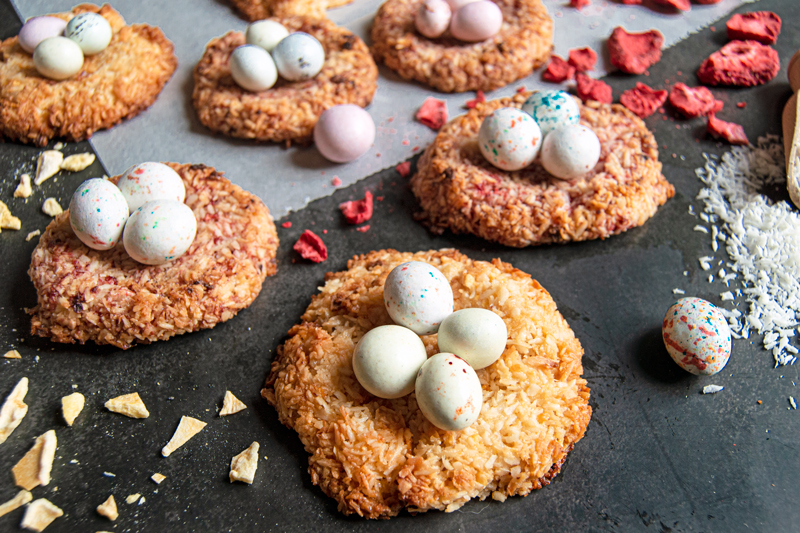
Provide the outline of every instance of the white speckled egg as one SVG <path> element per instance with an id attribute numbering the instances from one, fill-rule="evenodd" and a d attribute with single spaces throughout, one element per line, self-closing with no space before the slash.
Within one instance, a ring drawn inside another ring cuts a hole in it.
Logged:
<path id="1" fill-rule="evenodd" d="M 37 45 L 46 38 L 62 35 L 67 24 L 66 21 L 56 17 L 46 16 L 30 18 L 21 28 L 18 37 L 20 46 L 27 52 L 32 54 Z"/>
<path id="2" fill-rule="evenodd" d="M 469 308 L 456 311 L 443 320 L 439 328 L 437 336 L 439 351 L 453 353 L 464 359 L 476 370 L 484 368 L 495 362 L 504 352 L 508 336 L 506 324 L 499 315 L 489 310 L 480 308 Z"/>
<path id="3" fill-rule="evenodd" d="M 444 319 L 453 312 L 454 304 L 452 291 L 449 282 L 439 270 L 427 263 L 416 261 L 412 261 L 396 266 L 387 277 L 383 292 L 386 309 L 394 322 L 410 329 L 419 335 L 425 335 L 435 333 Z"/>
<path id="4" fill-rule="evenodd" d="M 417 31 L 424 36 L 430 38 L 436 38 L 442 35 L 448 29 L 451 19 L 451 8 L 445 0 L 425 0 L 419 7 L 415 16 L 414 21 Z"/>
<path id="5" fill-rule="evenodd" d="M 318 74 L 322 68 L 325 58 L 324 48 L 316 38 L 304 32 L 295 32 L 282 39 L 275 47 L 272 52 L 276 67 L 281 76 L 288 81 L 303 81 L 312 78 Z"/>
<path id="6" fill-rule="evenodd" d="M 495 3 L 489 0 L 480 0 L 468 3 L 453 12 L 450 27 L 450 31 L 455 38 L 467 42 L 477 42 L 486 40 L 494 36 L 500 31 L 503 21 L 502 11 Z"/>
<path id="7" fill-rule="evenodd" d="M 289 34 L 288 30 L 284 26 L 278 22 L 273 20 L 263 20 L 252 23 L 248 26 L 245 33 L 246 44 L 258 46 L 270 53 L 277 44 Z"/>
<path id="8" fill-rule="evenodd" d="M 729 360 L 731 349 L 731 333 L 726 319 L 715 305 L 703 299 L 688 296 L 679 300 L 668 309 L 662 325 L 662 336 L 667 350 L 672 358 L 681 368 L 695 375 L 713 375 L 721 371 Z"/>
<path id="9" fill-rule="evenodd" d="M 488 161 L 498 168 L 509 171 L 519 170 L 529 165 L 536 157 L 542 143 L 542 135 L 539 127 L 534 119 L 527 113 L 515 108 L 501 108 L 496 110 L 484 119 L 478 134 L 478 141 L 481 152 Z"/>
<path id="10" fill-rule="evenodd" d="M 84 56 L 79 46 L 73 41 L 64 37 L 57 36 L 44 39 L 37 45 L 33 53 L 33 59 L 36 70 L 45 77 L 56 80 L 64 80 L 78 73 L 83 66 Z"/>
<path id="11" fill-rule="evenodd" d="M 271 88 L 277 80 L 277 70 L 273 59 L 268 52 L 259 46 L 251 45 L 243 45 L 236 48 L 230 56 L 229 63 L 231 74 L 235 82 L 244 89 L 253 92 L 259 92 Z"/>
<path id="12" fill-rule="evenodd" d="M 117 185 L 125 198 L 132 213 L 147 202 L 162 199 L 169 199 L 181 202 L 185 200 L 186 191 L 184 183 L 180 176 L 170 166 L 156 162 L 145 162 L 131 167 L 124 172 Z"/>
<path id="13" fill-rule="evenodd" d="M 128 206 L 124 197 L 118 188 L 110 181 L 100 178 L 93 178 L 84 182 L 77 188 L 70 201 L 69 214 L 70 225 L 77 236 L 83 243 L 95 250 L 107 250 L 114 247 L 122 236 L 128 215 Z"/>
<path id="14" fill-rule="evenodd" d="M 545 138 L 541 150 L 541 164 L 550 174 L 559 179 L 568 180 L 580 177 L 591 171 L 599 160 L 601 149 L 600 142 L 596 134 L 588 127 L 581 125 L 570 125 L 559 127 L 550 132 Z"/>
<path id="15" fill-rule="evenodd" d="M 483 398 L 481 384 L 476 372 L 466 361 L 451 353 L 438 353 L 427 360 L 420 369 L 415 384 L 415 392 L 417 404 L 424 415 L 431 423 L 441 429 L 452 431 L 459 431 L 469 426 L 476 421 L 481 411 Z"/>
<path id="16" fill-rule="evenodd" d="M 374 122 L 368 112 L 354 104 L 344 104 L 331 107 L 322 113 L 314 128 L 313 135 L 315 144 L 322 155 L 330 161 L 341 163 L 352 161 L 364 154 L 373 144 L 376 130 Z"/>
<path id="17" fill-rule="evenodd" d="M 427 352 L 421 339 L 410 329 L 395 325 L 387 325 L 375 328 L 366 333 L 356 346 L 353 357 L 353 369 L 357 379 L 365 389 L 375 396 L 390 399 L 401 397 L 413 392 L 418 371 L 427 358 Z"/>
<path id="18" fill-rule="evenodd" d="M 452 13 L 456 12 L 458 10 L 462 7 L 470 3 L 475 2 L 480 0 L 446 0 L 450 8 Z"/>
<path id="19" fill-rule="evenodd" d="M 109 23 L 103 16 L 96 13 L 82 13 L 72 18 L 68 23 L 64 32 L 64 36 L 76 42 L 86 56 L 94 55 L 106 49 L 112 38 L 112 29 Z"/>
<path id="20" fill-rule="evenodd" d="M 193 212 L 186 204 L 173 200 L 160 199 L 149 202 L 140 207 L 130 215 L 123 234 L 123 242 L 126 250 L 133 259 L 146 265 L 159 265 L 173 260 L 183 255 L 189 248 L 194 240 L 197 228 L 197 223 Z"/>
<path id="21" fill-rule="evenodd" d="M 530 95 L 523 104 L 522 110 L 532 116 L 539 126 L 543 135 L 547 135 L 551 130 L 564 125 L 578 125 L 580 120 L 580 110 L 576 101 L 569 93 L 559 90 L 551 90 L 549 91 L 537 91 Z"/>

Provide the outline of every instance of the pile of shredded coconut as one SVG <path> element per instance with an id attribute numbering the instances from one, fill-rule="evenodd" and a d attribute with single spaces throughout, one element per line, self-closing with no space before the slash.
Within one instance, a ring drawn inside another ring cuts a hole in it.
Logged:
<path id="1" fill-rule="evenodd" d="M 732 305 L 732 309 L 719 308 L 728 319 L 733 335 L 738 338 L 748 338 L 752 330 L 763 337 L 764 348 L 772 351 L 776 365 L 792 364 L 797 360 L 798 348 L 792 345 L 800 320 L 800 215 L 786 202 L 773 203 L 760 192 L 764 187 L 785 183 L 786 175 L 783 145 L 779 136 L 760 137 L 756 146 L 736 147 L 720 159 L 713 155 L 704 154 L 706 165 L 695 172 L 705 186 L 696 197 L 704 202 L 704 212 L 698 216 L 710 226 L 695 226 L 696 230 L 709 234 L 714 253 L 724 247 L 728 257 L 726 262 L 708 256 L 700 258 L 701 269 L 708 271 L 719 268 L 716 277 L 734 290 L 720 293 L 723 305 Z M 746 312 L 736 309 L 743 299 L 748 304 Z M 708 282 L 714 279 L 711 271 Z"/>

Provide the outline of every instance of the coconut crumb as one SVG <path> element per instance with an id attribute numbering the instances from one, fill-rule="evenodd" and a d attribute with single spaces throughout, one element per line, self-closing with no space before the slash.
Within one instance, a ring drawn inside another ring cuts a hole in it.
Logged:
<path id="1" fill-rule="evenodd" d="M 63 516 L 63 511 L 46 499 L 41 498 L 34 501 L 27 506 L 23 519 L 20 525 L 21 528 L 28 529 L 37 532 L 41 532 L 57 518 Z"/>
<path id="2" fill-rule="evenodd" d="M 110 495 L 107 500 L 96 508 L 97 513 L 107 518 L 111 521 L 113 521 L 117 519 L 119 515 L 117 506 L 113 495 Z"/>
<path id="3" fill-rule="evenodd" d="M 38 229 L 28 233 L 25 240 L 28 242 L 34 238 L 41 235 L 41 231 Z"/>
<path id="4" fill-rule="evenodd" d="M 50 197 L 44 200 L 42 207 L 42 211 L 46 214 L 51 217 L 55 217 L 63 213 L 63 209 L 55 198 Z"/>
<path id="5" fill-rule="evenodd" d="M 146 500 L 144 496 L 141 496 L 138 501 L 137 504 L 137 506 L 141 506 Z"/>
<path id="6" fill-rule="evenodd" d="M 54 150 L 48 150 L 39 155 L 37 162 L 36 178 L 33 183 L 37 186 L 39 186 L 45 181 L 59 172 L 62 163 L 64 159 L 64 155 L 60 151 Z"/>
<path id="7" fill-rule="evenodd" d="M 687 293 L 683 290 L 678 288 L 675 288 L 672 290 L 673 294 L 681 295 L 685 295 Z"/>
<path id="8" fill-rule="evenodd" d="M 127 416 L 131 418 L 141 419 L 149 417 L 149 413 L 138 393 L 138 392 L 127 394 L 113 398 L 107 401 L 104 405 L 108 410 L 117 413 Z"/>
<path id="9" fill-rule="evenodd" d="M 15 497 L 8 501 L 0 505 L 0 517 L 28 503 L 32 500 L 32 493 L 26 490 L 21 490 Z"/>
<path id="10" fill-rule="evenodd" d="M 724 388 L 723 386 L 713 385 L 706 385 L 703 389 L 703 394 L 714 394 L 719 392 L 723 390 Z"/>
<path id="11" fill-rule="evenodd" d="M 5 353 L 3 357 L 7 359 L 21 359 L 21 357 L 20 353 L 16 350 L 9 350 L 9 351 Z"/>
<path id="12" fill-rule="evenodd" d="M 6 399 L 0 409 L 0 444 L 2 444 L 20 423 L 27 413 L 28 407 L 23 401 L 28 390 L 28 378 L 23 376 Z"/>
<path id="13" fill-rule="evenodd" d="M 167 477 L 160 473 L 156 473 L 151 476 L 151 480 L 155 482 L 157 484 L 159 484 L 166 479 L 166 478 Z"/>
<path id="14" fill-rule="evenodd" d="M 16 188 L 14 192 L 14 197 L 19 198 L 28 198 L 32 193 L 31 178 L 29 174 L 25 173 L 20 176 L 20 182 Z"/>
<path id="15" fill-rule="evenodd" d="M 231 483 L 235 481 L 240 481 L 248 484 L 252 484 L 256 470 L 257 470 L 259 443 L 254 441 L 249 447 L 239 454 L 233 457 L 231 461 L 229 477 Z"/>
<path id="16" fill-rule="evenodd" d="M 73 423 L 82 410 L 85 404 L 85 398 L 81 393 L 76 392 L 62 398 L 62 414 L 68 426 L 72 426 Z"/>
<path id="17" fill-rule="evenodd" d="M 792 409 L 796 410 L 797 409 L 797 405 L 795 399 L 791 396 L 790 395 L 788 399 Z"/>
<path id="18" fill-rule="evenodd" d="M 90 166 L 95 160 L 95 155 L 91 153 L 84 153 L 80 154 L 75 154 L 67 157 L 60 163 L 60 168 L 72 172 L 78 172 L 83 170 Z"/>
<path id="19" fill-rule="evenodd" d="M 4 202 L 0 201 L 0 230 L 5 229 L 19 230 L 21 227 L 21 223 L 20 219 L 12 215 L 9 208 Z"/>
<path id="20" fill-rule="evenodd" d="M 137 493 L 129 495 L 126 499 L 126 503 L 130 505 L 134 503 L 139 499 L 141 495 L 138 493 Z"/>
<path id="21" fill-rule="evenodd" d="M 16 485 L 26 490 L 30 490 L 39 485 L 46 486 L 50 481 L 50 474 L 57 445 L 56 435 L 54 430 L 50 430 L 37 438 L 33 446 L 18 462 L 12 469 L 12 473 L 14 477 Z"/>
<path id="22" fill-rule="evenodd" d="M 223 404 L 221 411 L 219 412 L 219 416 L 226 416 L 234 414 L 246 409 L 246 405 L 242 402 L 229 391 L 226 390 L 224 397 Z"/>
<path id="23" fill-rule="evenodd" d="M 177 449 L 183 445 L 189 440 L 203 429 L 207 424 L 194 418 L 186 416 L 182 416 L 177 429 L 170 440 L 162 450 L 162 456 L 167 457 Z"/>

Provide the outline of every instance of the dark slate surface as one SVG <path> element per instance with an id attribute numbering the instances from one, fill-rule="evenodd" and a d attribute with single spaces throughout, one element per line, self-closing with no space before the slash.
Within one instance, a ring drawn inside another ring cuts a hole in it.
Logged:
<path id="1" fill-rule="evenodd" d="M 218 328 L 123 352 L 103 347 L 58 345 L 29 335 L 29 320 L 22 308 L 35 305 L 35 293 L 25 271 L 36 241 L 25 242 L 26 232 L 45 227 L 49 219 L 38 210 L 45 196 L 56 196 L 65 207 L 79 182 L 103 172 L 98 163 L 84 172 L 49 181 L 26 202 L 11 198 L 19 173 L 33 170 L 37 148 L 0 143 L 0 196 L 23 221 L 23 231 L 0 234 L 0 352 L 17 346 L 24 359 L 0 362 L 0 396 L 5 397 L 22 375 L 30 378 L 29 414 L 0 451 L 0 502 L 16 494 L 9 470 L 40 434 L 55 427 L 59 443 L 50 486 L 33 489 L 34 497 L 46 497 L 66 511 L 47 531 L 356 531 L 425 529 L 440 531 L 534 530 L 545 531 L 796 531 L 800 520 L 798 501 L 800 413 L 788 409 L 788 395 L 800 396 L 792 383 L 800 381 L 797 367 L 773 369 L 772 355 L 748 341 L 733 341 L 734 356 L 721 375 L 702 378 L 688 375 L 671 362 L 660 339 L 660 322 L 678 287 L 717 303 L 722 286 L 709 283 L 696 258 L 711 254 L 707 236 L 691 230 L 697 220 L 686 213 L 701 186 L 693 171 L 703 163 L 701 152 L 724 153 L 728 148 L 705 138 L 703 121 L 664 120 L 658 114 L 646 120 L 662 148 L 664 173 L 678 192 L 646 226 L 600 242 L 516 250 L 449 233 L 435 237 L 411 220 L 417 204 L 394 169 L 385 171 L 287 217 L 294 226 L 280 230 L 279 269 L 250 308 Z M 276 349 L 329 271 L 342 269 L 351 255 L 387 246 L 406 251 L 454 246 L 475 259 L 500 258 L 535 276 L 551 293 L 585 348 L 584 369 L 592 391 L 593 419 L 553 484 L 524 498 L 470 503 L 455 513 L 404 514 L 388 522 L 370 522 L 338 514 L 335 503 L 310 483 L 305 452 L 295 434 L 284 427 L 258 394 Z M 743 123 L 751 140 L 766 133 L 780 134 L 780 111 L 790 92 L 783 71 L 776 80 L 760 88 L 714 90 L 727 104 L 719 117 Z M 724 21 L 669 49 L 647 77 L 609 76 L 616 95 L 639 79 L 655 87 L 681 80 L 696 85 L 693 73 L 703 58 L 726 42 Z M 800 5 L 794 0 L 765 0 L 745 8 L 774 10 L 784 18 L 784 30 L 777 45 L 784 69 L 800 42 L 791 22 L 800 18 Z M 361 197 L 367 188 L 381 197 L 367 233 L 356 232 L 341 220 L 336 205 L 347 199 Z M 256 439 L 261 445 L 262 458 L 253 486 L 228 483 L 229 460 Z M 319 266 L 302 261 L 290 247 L 306 227 L 324 236 L 331 257 Z M 107 412 L 102 406 L 109 397 L 138 390 L 152 415 L 141 422 Z M 205 430 L 167 459 L 159 454 L 183 414 L 209 422 Z M 76 389 L 85 395 L 88 403 L 72 429 L 60 418 L 60 398 Z M 248 410 L 223 420 L 215 415 L 227 388 L 248 404 Z M 0 1 L 0 36 L 12 36 L 20 26 L 7 0 Z M 111 494 L 115 494 L 121 517 L 112 524 L 93 510 Z M 14 531 L 23 513 L 20 509 L 0 519 L 0 531 Z M 712 397 L 700 394 L 703 385 L 722 384 L 726 390 Z M 124 504 L 125 496 L 140 492 L 147 500 L 142 506 Z M 91 147 L 84 143 L 67 145 L 65 153 L 81 153 Z M 156 471 L 168 477 L 159 487 L 148 478 Z"/>

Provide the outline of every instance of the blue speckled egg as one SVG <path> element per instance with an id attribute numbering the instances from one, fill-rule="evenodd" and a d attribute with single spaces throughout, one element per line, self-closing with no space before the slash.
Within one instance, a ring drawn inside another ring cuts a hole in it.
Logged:
<path id="1" fill-rule="evenodd" d="M 667 350 L 674 361 L 685 370 L 695 375 L 713 375 L 721 371 L 729 360 L 731 349 L 731 333 L 725 318 L 716 306 L 705 300 L 693 297 L 687 297 L 679 300 L 668 309 L 662 325 L 662 335 Z"/>
<path id="2" fill-rule="evenodd" d="M 577 125 L 580 120 L 580 110 L 576 101 L 569 93 L 559 90 L 551 90 L 549 91 L 537 91 L 530 95 L 523 104 L 522 110 L 532 116 L 539 126 L 543 135 L 547 135 L 551 130 L 564 125 Z"/>
<path id="3" fill-rule="evenodd" d="M 407 327 L 419 335 L 425 335 L 435 333 L 444 319 L 453 312 L 454 306 L 453 294 L 448 280 L 439 270 L 427 263 L 416 261 L 412 261 L 396 266 L 387 277 L 383 291 L 385 306 L 394 323 Z"/>

